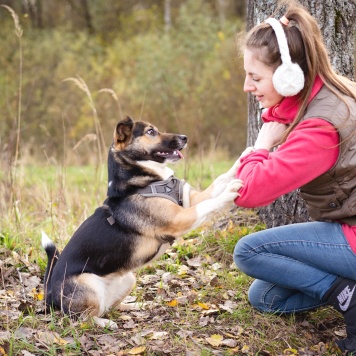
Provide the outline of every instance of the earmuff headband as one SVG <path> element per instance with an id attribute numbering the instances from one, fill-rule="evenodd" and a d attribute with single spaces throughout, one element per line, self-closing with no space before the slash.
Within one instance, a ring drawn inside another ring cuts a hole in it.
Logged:
<path id="1" fill-rule="evenodd" d="M 283 96 L 293 96 L 299 93 L 304 87 L 304 74 L 300 66 L 296 63 L 292 63 L 291 59 L 286 35 L 282 26 L 281 22 L 273 18 L 268 18 L 265 22 L 269 24 L 273 29 L 275 33 L 280 51 L 282 64 L 276 69 L 273 75 L 272 79 L 274 87 L 277 92 Z M 288 19 L 284 18 L 288 21 Z"/>
<path id="2" fill-rule="evenodd" d="M 288 44 L 286 36 L 282 26 L 280 22 L 274 18 L 268 18 L 265 22 L 269 24 L 270 24 L 274 31 L 277 38 L 277 40 L 279 47 L 279 51 L 280 49 L 282 63 L 291 63 L 291 58 L 290 56 Z"/>

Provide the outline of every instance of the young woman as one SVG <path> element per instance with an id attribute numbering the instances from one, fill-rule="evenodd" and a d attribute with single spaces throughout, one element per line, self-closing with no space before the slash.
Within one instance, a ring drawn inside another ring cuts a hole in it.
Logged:
<path id="1" fill-rule="evenodd" d="M 240 159 L 241 164 L 237 172 L 237 177 L 245 182 L 235 203 L 242 207 L 257 207 L 269 204 L 280 196 L 299 188 L 309 214 L 314 221 L 268 229 L 246 236 L 237 243 L 234 253 L 234 259 L 239 269 L 255 279 L 249 290 L 249 300 L 254 307 L 265 312 L 289 313 L 309 310 L 322 305 L 331 305 L 344 315 L 346 326 L 347 338 L 336 341 L 340 349 L 356 356 L 356 89 L 354 83 L 336 74 L 332 69 L 317 22 L 306 10 L 294 2 L 290 2 L 285 14 L 280 20 L 271 18 L 253 28 L 248 34 L 244 44 L 244 66 L 246 73 L 244 91 L 252 94 L 265 110 L 262 117 L 264 123 L 253 148 L 247 149 Z"/>

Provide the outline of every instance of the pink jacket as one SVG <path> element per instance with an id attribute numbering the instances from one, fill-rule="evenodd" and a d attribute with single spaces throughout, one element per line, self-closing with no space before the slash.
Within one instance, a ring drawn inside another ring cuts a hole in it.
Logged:
<path id="1" fill-rule="evenodd" d="M 235 176 L 244 181 L 244 187 L 239 190 L 240 196 L 235 200 L 235 204 L 242 207 L 251 208 L 267 205 L 282 195 L 297 189 L 330 169 L 335 163 L 338 157 L 339 151 L 338 145 L 339 141 L 337 130 L 325 130 L 325 126 L 333 127 L 331 124 L 320 118 L 311 118 L 300 123 L 289 135 L 286 141 L 273 152 L 261 149 L 251 153 L 241 159 L 241 164 Z M 294 120 L 298 107 L 296 95 L 295 97 L 287 97 L 280 103 L 274 107 L 267 110 L 262 116 L 263 122 L 276 121 L 288 124 Z M 342 227 L 346 237 L 352 249 L 356 254 L 356 226 L 349 226 L 343 223 Z M 317 94 L 323 84 L 320 78 L 316 78 L 310 100 Z"/>

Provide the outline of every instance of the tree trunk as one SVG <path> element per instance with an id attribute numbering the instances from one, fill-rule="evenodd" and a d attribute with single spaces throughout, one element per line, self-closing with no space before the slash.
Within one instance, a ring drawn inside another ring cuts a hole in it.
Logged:
<path id="1" fill-rule="evenodd" d="M 342 1 L 338 0 L 300 0 L 300 3 L 306 7 L 319 23 L 330 58 L 333 67 L 335 71 L 354 80 L 355 68 L 355 34 L 356 2 L 353 0 Z M 268 206 L 259 209 L 258 214 L 267 227 L 271 227 L 306 221 L 310 220 L 303 202 L 299 197 L 298 191 L 294 191 L 281 197 Z M 247 30 L 269 17 L 276 9 L 276 0 L 247 0 Z M 249 93 L 248 104 L 248 132 L 247 145 L 250 146 L 254 144 L 258 134 L 258 130 L 261 125 L 261 111 L 256 100 Z M 275 15 L 278 19 L 283 13 Z M 270 184 L 278 184 L 278 182 L 273 182 Z"/>
<path id="2" fill-rule="evenodd" d="M 171 19 L 171 0 L 165 0 L 164 3 L 164 15 L 165 29 L 167 33 L 170 29 L 172 24 Z"/>

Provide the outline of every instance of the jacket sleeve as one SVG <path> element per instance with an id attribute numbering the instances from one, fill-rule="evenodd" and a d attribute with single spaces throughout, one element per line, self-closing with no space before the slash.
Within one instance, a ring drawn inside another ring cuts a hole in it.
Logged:
<path id="1" fill-rule="evenodd" d="M 339 136 L 335 127 L 324 120 L 317 118 L 302 121 L 289 135 L 286 141 L 273 152 L 261 149 L 251 153 L 241 159 L 241 165 L 238 169 L 236 177 L 244 181 L 244 186 L 239 190 L 240 196 L 235 200 L 235 204 L 242 207 L 251 208 L 267 205 L 282 195 L 290 192 L 304 185 L 330 169 L 336 163 L 339 153 Z"/>

